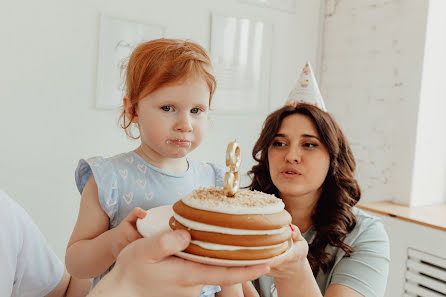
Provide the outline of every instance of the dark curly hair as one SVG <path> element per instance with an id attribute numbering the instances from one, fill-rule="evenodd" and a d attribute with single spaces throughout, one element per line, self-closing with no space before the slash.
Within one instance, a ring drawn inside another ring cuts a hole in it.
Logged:
<path id="1" fill-rule="evenodd" d="M 354 249 L 343 242 L 346 236 L 356 226 L 356 218 L 351 209 L 360 199 L 361 193 L 358 183 L 354 176 L 356 164 L 349 144 L 341 130 L 331 115 L 312 105 L 301 103 L 294 106 L 286 106 L 270 114 L 265 121 L 262 131 L 253 149 L 252 156 L 258 163 L 248 173 L 252 179 L 249 189 L 261 191 L 279 196 L 279 192 L 273 183 L 269 171 L 268 150 L 281 126 L 283 119 L 293 114 L 299 114 L 307 116 L 315 124 L 321 140 L 328 150 L 330 158 L 330 166 L 326 177 L 322 185 L 322 190 L 314 212 L 312 216 L 312 222 L 316 232 L 316 236 L 309 247 L 308 259 L 314 275 L 318 274 L 319 270 L 326 272 L 332 267 L 334 259 L 324 250 L 328 244 L 342 249 L 348 257 Z"/>

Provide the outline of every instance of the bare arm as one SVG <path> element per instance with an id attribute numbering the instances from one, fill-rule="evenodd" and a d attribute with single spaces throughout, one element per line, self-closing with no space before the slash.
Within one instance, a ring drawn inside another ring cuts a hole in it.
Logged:
<path id="1" fill-rule="evenodd" d="M 324 297 L 363 297 L 363 295 L 352 289 L 346 286 L 339 284 L 331 284 L 324 295 Z"/>
<path id="2" fill-rule="evenodd" d="M 55 288 L 47 295 L 44 297 L 85 297 L 88 293 L 91 285 L 89 280 L 83 279 L 78 279 L 74 277 L 70 277 L 65 268 L 64 274 L 61 280 Z"/>
<path id="3" fill-rule="evenodd" d="M 310 266 L 306 258 L 301 261 L 297 261 L 289 266 L 289 269 L 293 271 L 283 278 L 275 278 L 277 292 L 279 297 L 290 297 L 294 296 L 311 297 L 323 297 L 317 283 L 314 277 Z M 291 266 L 295 266 L 292 269 Z"/>
<path id="4" fill-rule="evenodd" d="M 139 218 L 144 218 L 147 213 L 140 208 L 134 208 L 122 222 L 115 228 L 108 230 L 109 222 L 109 218 L 102 208 L 99 202 L 98 192 L 94 177 L 90 177 L 83 191 L 78 219 L 68 244 L 65 261 L 68 272 L 72 275 L 81 279 L 95 277 L 102 273 L 115 262 L 116 258 L 122 249 L 130 243 L 137 239 L 142 238 L 136 229 L 136 220 Z"/>
<path id="5" fill-rule="evenodd" d="M 303 262 L 305 263 L 296 266 L 297 269 L 295 270 L 296 276 L 293 281 L 289 279 L 281 279 L 276 281 L 276 286 L 279 297 L 303 296 L 308 297 L 318 297 L 322 296 L 322 295 L 316 282 L 315 278 L 314 278 L 308 261 Z M 331 284 L 323 296 L 326 297 L 363 297 L 363 295 L 352 289 L 344 285 L 338 284 Z"/>
<path id="6" fill-rule="evenodd" d="M 68 288 L 64 297 L 86 297 L 89 292 L 91 285 L 91 283 L 89 279 L 79 279 L 75 277 L 71 276 L 70 283 Z"/>
<path id="7" fill-rule="evenodd" d="M 296 296 L 313 297 L 322 297 L 322 294 L 314 277 L 309 263 L 307 259 L 308 249 L 308 244 L 302 236 L 297 226 L 293 226 L 293 234 L 292 232 L 293 246 L 286 256 L 270 262 L 271 272 L 267 275 L 274 277 L 278 296 L 283 297 L 292 297 Z"/>
<path id="8" fill-rule="evenodd" d="M 260 297 L 257 291 L 251 281 L 247 281 L 247 282 L 242 283 L 242 286 L 244 297 Z"/>
<path id="9" fill-rule="evenodd" d="M 78 218 L 67 247 L 65 261 L 67 269 L 70 274 L 79 278 L 89 278 L 98 276 L 106 270 L 116 260 L 111 250 L 112 242 L 112 231 L 108 231 L 109 219 L 107 215 L 100 206 L 97 185 L 92 175 L 87 182 L 82 193 L 81 201 Z"/>
<path id="10" fill-rule="evenodd" d="M 68 288 L 70 281 L 70 277 L 65 268 L 62 278 L 59 282 L 57 286 L 47 295 L 44 297 L 61 297 L 65 296 L 65 294 Z"/>

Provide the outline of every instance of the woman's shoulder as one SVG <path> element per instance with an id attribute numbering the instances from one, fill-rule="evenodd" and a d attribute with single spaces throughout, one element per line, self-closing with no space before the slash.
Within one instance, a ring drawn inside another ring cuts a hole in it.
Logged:
<path id="1" fill-rule="evenodd" d="M 6 222 L 9 226 L 9 224 L 15 217 L 19 211 L 21 213 L 21 209 L 13 199 L 8 196 L 8 194 L 0 189 L 0 221 L 2 222 L 2 226 L 4 226 Z M 12 231 L 7 228 L 4 228 L 5 232 L 8 231 Z"/>
<path id="2" fill-rule="evenodd" d="M 358 242 L 367 241 L 375 241 L 388 242 L 388 237 L 384 225 L 379 217 L 375 216 L 353 206 L 352 211 L 355 215 L 357 221 L 355 226 L 353 230 L 346 236 L 345 243 L 351 245 L 357 244 Z"/>
<path id="3" fill-rule="evenodd" d="M 384 294 L 390 259 L 390 250 L 388 237 L 383 224 L 379 218 L 366 212 L 354 207 L 352 210 L 356 217 L 356 224 L 353 230 L 344 238 L 344 243 L 353 248 L 353 252 L 347 258 L 343 249 L 337 248 L 334 264 L 325 287 L 327 288 L 330 284 L 340 284 L 351 288 L 365 296 L 383 296 Z"/>
<path id="4" fill-rule="evenodd" d="M 4 247 L 11 249 L 13 245 L 22 249 L 22 243 L 25 239 L 30 242 L 33 242 L 32 248 L 36 248 L 45 243 L 43 236 L 31 217 L 25 209 L 5 192 L 0 189 L 0 228 L 1 230 L 0 239 L 4 240 L 8 240 L 8 244 Z M 23 248 L 30 250 L 27 246 Z"/>
<path id="5" fill-rule="evenodd" d="M 369 228 L 371 226 L 378 225 L 382 225 L 381 219 L 378 217 L 356 207 L 353 207 L 352 210 L 357 220 L 357 227 L 359 227 L 359 229 Z"/>
<path id="6" fill-rule="evenodd" d="M 12 232 L 10 233 L 12 234 L 20 228 L 27 228 L 28 226 L 33 224 L 33 221 L 26 210 L 15 200 L 4 191 L 0 188 L 0 224 L 2 227 L 2 233 Z"/>

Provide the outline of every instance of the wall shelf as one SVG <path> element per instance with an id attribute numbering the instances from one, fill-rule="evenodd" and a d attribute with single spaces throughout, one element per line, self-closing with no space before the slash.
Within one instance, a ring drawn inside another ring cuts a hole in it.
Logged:
<path id="1" fill-rule="evenodd" d="M 394 203 L 389 201 L 380 201 L 382 202 L 361 203 L 356 206 L 359 208 L 376 213 L 385 215 L 407 221 L 444 231 L 446 231 L 446 204 L 418 207 L 411 207 Z"/>

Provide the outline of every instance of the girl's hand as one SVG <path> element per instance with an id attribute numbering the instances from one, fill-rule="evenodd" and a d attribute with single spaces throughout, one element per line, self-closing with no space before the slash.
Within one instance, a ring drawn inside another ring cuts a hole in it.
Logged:
<path id="1" fill-rule="evenodd" d="M 308 248 L 308 244 L 301 234 L 297 226 L 291 225 L 293 230 L 292 235 L 293 245 L 290 251 L 288 251 L 288 254 L 276 260 L 270 261 L 270 273 L 266 274 L 275 278 L 275 280 L 282 280 L 295 279 L 294 275 L 299 272 L 307 261 Z"/>
<path id="2" fill-rule="evenodd" d="M 142 238 L 141 234 L 137 232 L 136 225 L 137 218 L 142 219 L 146 216 L 146 212 L 139 207 L 135 207 L 119 225 L 115 228 L 110 231 L 113 232 L 113 242 L 111 247 L 111 251 L 114 257 L 117 258 L 122 249 L 123 249 L 129 244 L 137 239 Z"/>

